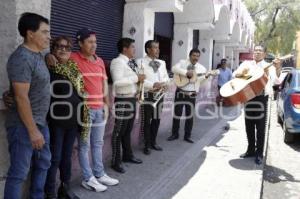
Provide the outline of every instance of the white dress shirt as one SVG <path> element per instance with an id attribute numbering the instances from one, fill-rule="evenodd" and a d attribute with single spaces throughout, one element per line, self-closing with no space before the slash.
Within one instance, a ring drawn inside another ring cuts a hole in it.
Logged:
<path id="1" fill-rule="evenodd" d="M 181 75 L 186 76 L 187 71 L 188 73 L 187 67 L 192 64 L 191 63 L 189 59 L 185 60 L 180 60 L 177 64 L 172 67 L 172 71 L 173 73 Z M 194 83 L 190 83 L 187 85 L 181 88 L 182 90 L 187 91 L 193 91 L 198 92 L 200 87 L 201 82 L 206 79 L 204 75 L 198 77 L 196 82 Z M 197 74 L 204 73 L 208 72 L 207 71 L 205 67 L 199 63 L 196 63 L 195 66 L 195 70 Z"/>
<path id="2" fill-rule="evenodd" d="M 155 59 L 156 62 L 157 60 L 160 64 L 156 73 L 153 69 L 149 64 L 152 60 L 149 56 L 144 56 L 146 57 L 137 60 L 137 62 L 139 69 L 140 73 L 144 73 L 146 77 L 146 78 L 144 81 L 144 91 L 147 92 L 153 89 L 154 83 L 158 82 L 161 83 L 165 83 L 168 85 L 170 82 L 170 80 L 167 72 L 166 65 L 165 61 L 159 59 Z M 142 69 L 142 65 L 143 67 L 145 69 Z"/>
<path id="3" fill-rule="evenodd" d="M 263 68 L 270 64 L 263 60 L 257 63 L 256 62 L 255 60 L 250 60 L 252 61 L 244 61 L 237 69 L 233 74 L 233 76 L 234 78 L 237 73 L 241 73 L 245 68 L 249 68 L 249 73 L 255 73 L 256 67 Z M 272 86 L 280 82 L 278 76 L 277 78 L 276 69 L 274 66 L 270 66 L 272 67 L 269 67 L 269 72 L 268 79 L 269 79 L 267 84 L 265 87 L 265 95 L 272 95 L 273 93 L 273 88 Z"/>
<path id="4" fill-rule="evenodd" d="M 132 70 L 128 64 L 130 60 L 126 55 L 120 54 L 119 56 L 111 61 L 110 69 L 111 75 L 113 82 L 113 88 L 114 94 L 119 95 L 135 95 L 137 91 L 137 86 L 138 78 L 137 73 Z"/>

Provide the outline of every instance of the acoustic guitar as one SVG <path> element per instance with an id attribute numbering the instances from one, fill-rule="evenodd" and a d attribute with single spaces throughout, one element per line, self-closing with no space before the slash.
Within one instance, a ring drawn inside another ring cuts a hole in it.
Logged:
<path id="1" fill-rule="evenodd" d="M 197 83 L 195 82 L 199 79 L 197 78 L 206 75 L 215 76 L 219 74 L 220 72 L 217 68 L 217 70 L 213 70 L 206 73 L 198 73 L 198 75 L 194 69 L 193 72 L 193 76 L 190 78 L 186 77 L 188 76 L 177 74 L 175 73 L 173 78 L 176 86 L 179 88 L 185 87 L 187 85 L 191 83 Z"/>
<path id="2" fill-rule="evenodd" d="M 220 90 L 220 94 L 223 98 L 223 102 L 225 106 L 233 106 L 242 103 L 244 103 L 252 99 L 258 95 L 261 94 L 265 87 L 268 81 L 268 78 L 265 72 L 265 70 L 266 70 L 274 64 L 272 63 L 262 68 L 257 67 L 256 71 L 249 72 L 243 76 L 238 78 L 235 78 L 229 81 L 222 86 Z M 287 55 L 280 58 L 278 59 L 283 60 L 285 60 L 290 58 L 294 56 L 292 55 Z"/>

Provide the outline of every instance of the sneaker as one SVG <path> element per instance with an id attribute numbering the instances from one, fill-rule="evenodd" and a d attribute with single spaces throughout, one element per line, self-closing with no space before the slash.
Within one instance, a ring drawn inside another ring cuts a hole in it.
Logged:
<path id="1" fill-rule="evenodd" d="M 119 184 L 119 180 L 112 178 L 105 174 L 105 175 L 99 178 L 97 178 L 98 182 L 105 185 L 111 186 Z"/>
<path id="2" fill-rule="evenodd" d="M 102 192 L 106 190 L 107 188 L 107 187 L 99 183 L 95 177 L 93 176 L 87 181 L 82 181 L 82 186 L 87 189 L 90 190 L 97 192 Z"/>

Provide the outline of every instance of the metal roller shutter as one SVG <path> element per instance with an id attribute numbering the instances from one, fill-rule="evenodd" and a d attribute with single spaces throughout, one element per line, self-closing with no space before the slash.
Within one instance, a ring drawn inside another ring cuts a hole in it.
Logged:
<path id="1" fill-rule="evenodd" d="M 124 7 L 124 0 L 51 0 L 51 34 L 53 38 L 53 36 L 64 35 L 72 37 L 75 42 L 75 34 L 80 28 L 86 27 L 90 28 L 96 32 L 98 45 L 97 50 L 97 54 L 105 60 L 110 60 L 118 55 L 116 46 L 117 42 L 122 36 L 122 31 Z M 79 48 L 75 45 L 75 50 Z"/>

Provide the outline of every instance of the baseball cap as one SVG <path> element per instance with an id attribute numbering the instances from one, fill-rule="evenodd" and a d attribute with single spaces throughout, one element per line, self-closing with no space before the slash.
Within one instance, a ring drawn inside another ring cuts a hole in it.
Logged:
<path id="1" fill-rule="evenodd" d="M 89 35 L 95 35 L 96 33 L 92 30 L 88 28 L 84 28 L 80 29 L 78 32 L 77 30 L 76 36 L 76 40 L 79 41 L 83 41 L 87 38 L 91 36 Z"/>

